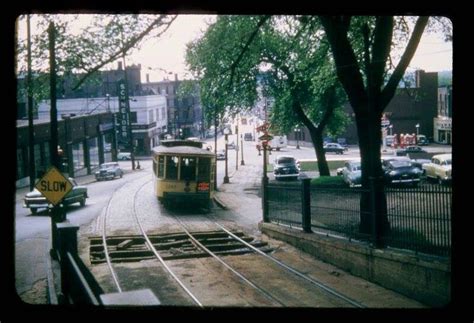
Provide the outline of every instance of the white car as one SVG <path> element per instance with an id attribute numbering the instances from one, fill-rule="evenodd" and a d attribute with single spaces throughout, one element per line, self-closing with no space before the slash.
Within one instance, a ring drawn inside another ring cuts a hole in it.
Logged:
<path id="1" fill-rule="evenodd" d="M 427 179 L 432 179 L 436 180 L 440 184 L 451 181 L 452 177 L 452 154 L 442 154 L 438 155 L 433 155 L 430 163 L 426 163 L 421 166 L 424 171 Z"/>
<path id="2" fill-rule="evenodd" d="M 117 155 L 117 159 L 120 160 L 131 160 L 131 153 L 129 152 L 119 152 Z"/>

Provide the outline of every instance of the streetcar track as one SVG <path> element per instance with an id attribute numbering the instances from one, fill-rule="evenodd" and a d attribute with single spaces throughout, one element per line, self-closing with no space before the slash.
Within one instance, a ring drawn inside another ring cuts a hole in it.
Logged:
<path id="1" fill-rule="evenodd" d="M 314 279 L 292 267 L 269 255 L 243 240 L 217 222 L 212 214 L 201 215 L 215 225 L 229 236 L 258 254 L 265 257 L 296 276 L 308 281 L 323 291 L 355 307 L 361 308 L 365 308 L 364 305 L 338 292 L 334 289 Z M 133 196 L 133 203 L 132 212 L 134 220 L 146 242 L 146 246 L 151 250 L 160 263 L 192 300 L 199 306 L 204 307 L 198 299 L 173 272 L 156 249 L 145 230 L 138 216 L 137 205 L 137 195 L 144 187 L 153 180 L 149 180 L 139 186 Z M 282 306 L 286 305 L 261 287 L 252 282 L 241 273 L 233 268 L 213 252 L 196 239 L 191 232 L 189 232 L 184 223 L 174 215 L 170 214 L 180 226 L 186 234 L 196 246 L 206 252 L 243 281 L 272 301 L 277 303 Z M 114 192 L 107 205 L 106 211 L 102 219 L 103 227 L 102 239 L 107 263 L 118 291 L 122 292 L 117 276 L 113 268 L 112 262 L 109 256 L 109 252 L 106 241 L 106 218 L 109 213 L 112 199 L 118 189 L 118 187 Z"/>

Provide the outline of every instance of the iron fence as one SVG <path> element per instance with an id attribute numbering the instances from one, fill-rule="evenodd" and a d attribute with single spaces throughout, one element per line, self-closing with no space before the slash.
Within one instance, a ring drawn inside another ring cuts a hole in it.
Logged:
<path id="1" fill-rule="evenodd" d="M 451 256 L 451 214 L 452 192 L 451 186 L 424 183 L 415 188 L 399 187 L 384 187 L 387 204 L 387 217 L 390 227 L 389 233 L 381 237 L 385 246 L 444 256 Z M 359 228 L 361 215 L 360 203 L 362 194 L 369 191 L 361 188 L 351 188 L 340 186 L 325 186 L 318 185 L 310 187 L 310 213 L 311 229 L 344 236 L 350 239 L 371 240 L 371 236 L 360 232 Z M 272 183 L 268 185 L 268 202 L 269 206 L 268 215 L 270 221 L 294 227 L 301 228 L 303 221 L 302 203 L 303 185 L 299 183 L 285 183 L 286 185 Z"/>

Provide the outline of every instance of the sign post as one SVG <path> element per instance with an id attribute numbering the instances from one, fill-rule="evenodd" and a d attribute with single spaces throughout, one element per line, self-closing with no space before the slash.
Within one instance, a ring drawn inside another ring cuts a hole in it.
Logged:
<path id="1" fill-rule="evenodd" d="M 53 165 L 38 182 L 35 186 L 37 190 L 41 192 L 45 197 L 53 206 L 51 211 L 52 241 L 52 251 L 58 250 L 58 242 L 56 230 L 56 223 L 66 221 L 66 213 L 65 208 L 59 205 L 65 196 L 72 190 L 73 186 L 69 180 Z M 53 256 L 54 252 L 52 252 Z"/>

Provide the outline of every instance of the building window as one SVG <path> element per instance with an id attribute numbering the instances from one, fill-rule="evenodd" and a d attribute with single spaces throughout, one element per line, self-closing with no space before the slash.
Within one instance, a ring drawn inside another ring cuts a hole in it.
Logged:
<path id="1" fill-rule="evenodd" d="M 90 165 L 91 168 L 95 168 L 99 166 L 100 163 L 99 160 L 98 138 L 92 138 L 87 141 L 89 149 Z"/>
<path id="2" fill-rule="evenodd" d="M 72 149 L 73 165 L 75 171 L 81 170 L 81 169 L 85 168 L 83 143 L 77 143 L 72 145 Z"/>
<path id="3" fill-rule="evenodd" d="M 148 113 L 148 123 L 151 123 L 155 121 L 154 114 L 154 110 L 149 110 Z"/>

